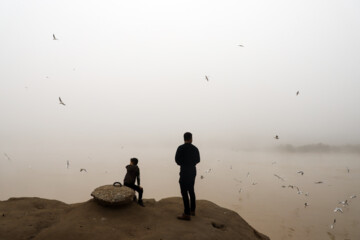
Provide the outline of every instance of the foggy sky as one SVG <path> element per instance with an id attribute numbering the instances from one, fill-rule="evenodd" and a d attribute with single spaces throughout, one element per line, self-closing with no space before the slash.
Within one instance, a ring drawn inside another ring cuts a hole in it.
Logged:
<path id="1" fill-rule="evenodd" d="M 37 1 L 2 0 L 0 6 L 0 151 L 12 154 L 29 149 L 67 151 L 74 149 L 107 148 L 157 146 L 175 147 L 182 142 L 182 133 L 190 130 L 194 135 L 194 142 L 201 146 L 233 147 L 272 146 L 278 143 L 297 145 L 322 142 L 328 144 L 360 144 L 360 46 L 360 3 L 356 1 L 149 1 Z M 58 97 L 62 98 L 66 106 L 59 105 Z M 276 133 L 280 137 L 279 141 L 273 140 Z M 52 34 L 56 35 L 58 41 L 52 40 Z"/>

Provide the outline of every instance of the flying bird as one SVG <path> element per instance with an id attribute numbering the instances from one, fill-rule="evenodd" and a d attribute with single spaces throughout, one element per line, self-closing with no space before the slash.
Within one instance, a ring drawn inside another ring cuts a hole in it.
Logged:
<path id="1" fill-rule="evenodd" d="M 5 152 L 4 155 L 10 162 L 11 160 L 11 159 Z"/>
<path id="2" fill-rule="evenodd" d="M 233 180 L 239 183 L 242 183 L 242 181 L 235 178 Z"/>
<path id="3" fill-rule="evenodd" d="M 305 173 L 302 171 L 298 171 L 296 172 L 302 175 Z"/>
<path id="4" fill-rule="evenodd" d="M 205 75 L 205 78 L 208 82 L 209 80 L 209 79 L 207 75 Z"/>
<path id="5" fill-rule="evenodd" d="M 348 202 L 347 198 L 346 200 L 338 202 L 340 203 L 338 204 L 342 204 L 343 206 L 348 205 L 349 205 Z"/>
<path id="6" fill-rule="evenodd" d="M 336 222 L 336 219 L 334 219 L 333 224 L 329 227 L 332 229 L 333 229 Z"/>
<path id="7" fill-rule="evenodd" d="M 83 172 L 87 172 L 87 170 L 83 168 L 82 169 L 81 167 L 80 172 L 85 171 Z"/>
<path id="8" fill-rule="evenodd" d="M 53 36 L 53 40 L 58 40 L 55 35 L 54 33 Z"/>
<path id="9" fill-rule="evenodd" d="M 283 181 L 285 181 L 283 178 L 276 174 L 274 174 L 274 176 Z"/>
<path id="10" fill-rule="evenodd" d="M 66 106 L 60 97 L 59 98 L 59 104 L 61 104 L 65 106 Z"/>
<path id="11" fill-rule="evenodd" d="M 279 138 L 279 136 L 277 135 L 274 137 L 277 141 Z"/>
<path id="12" fill-rule="evenodd" d="M 337 206 L 334 210 L 334 212 L 339 212 L 343 213 L 343 212 L 342 208 L 338 208 Z"/>

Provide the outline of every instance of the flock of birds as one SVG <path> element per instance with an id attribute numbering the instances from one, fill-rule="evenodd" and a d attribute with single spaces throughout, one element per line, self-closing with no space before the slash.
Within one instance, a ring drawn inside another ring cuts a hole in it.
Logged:
<path id="1" fill-rule="evenodd" d="M 283 188 L 288 188 L 295 189 L 299 195 L 303 194 L 307 197 L 308 197 L 310 193 L 301 191 L 299 187 L 294 185 L 289 184 L 288 186 L 284 185 L 280 186 Z M 349 206 L 349 202 L 347 198 L 346 200 L 338 202 L 343 206 L 341 207 Z M 344 213 L 342 208 L 340 207 L 334 207 L 336 208 L 332 211 L 335 213 Z M 285 181 L 286 180 L 282 177 L 276 174 L 273 175 L 281 181 Z M 333 222 L 330 226 L 331 229 L 334 229 L 336 221 L 336 218 L 334 218 Z M 296 173 L 302 176 L 304 175 L 304 171 L 300 170 Z M 207 175 L 208 174 L 213 170 L 210 168 L 204 171 Z M 307 202 L 305 202 L 304 205 L 305 209 L 311 205 Z M 276 140 L 280 140 L 279 135 L 275 135 L 274 138 Z M 313 183 L 316 184 L 321 184 L 324 182 L 322 181 L 317 181 Z M 353 199 L 357 197 L 356 195 L 352 195 L 348 198 Z M 300 95 L 300 91 L 296 91 L 296 96 Z M 200 179 L 205 179 L 204 175 L 200 175 Z M 240 193 L 244 190 L 241 187 L 238 192 Z M 210 81 L 209 80 L 208 76 L 205 76 L 206 81 Z M 257 185 L 258 183 L 253 181 L 252 185 Z M 350 173 L 350 170 L 347 166 L 347 173 Z M 236 181 L 240 183 L 241 183 L 241 181 L 237 179 L 233 179 Z M 249 177 L 250 173 L 248 172 L 246 176 L 247 177 Z M 272 165 L 277 163 L 276 162 L 272 162 Z M 230 166 L 230 169 L 232 169 L 232 166 Z"/>
<path id="2" fill-rule="evenodd" d="M 343 205 L 339 207 L 338 206 L 332 211 L 335 213 L 344 213 L 342 206 L 343 207 L 348 207 L 351 199 L 353 199 L 357 198 L 357 195 L 352 195 L 348 197 L 350 198 L 338 202 L 338 205 Z M 282 188 L 288 188 L 295 189 L 297 193 L 297 194 L 302 195 L 303 193 L 306 197 L 310 196 L 308 192 L 304 192 L 297 186 L 290 184 L 288 185 L 281 185 Z M 277 174 L 274 174 L 274 176 L 283 182 L 285 182 L 285 179 Z M 336 228 L 335 227 L 336 219 L 335 217 L 330 227 L 332 229 Z M 204 173 L 207 174 L 211 173 L 212 169 L 213 168 L 210 168 L 206 170 L 205 169 Z M 296 173 L 302 176 L 305 174 L 304 171 L 300 170 Z M 310 206 L 311 205 L 307 202 L 304 203 L 304 208 L 306 208 Z M 322 181 L 315 181 L 314 184 L 320 184 L 325 183 Z M 242 183 L 242 181 L 238 179 L 234 178 L 235 182 Z M 204 175 L 200 175 L 200 179 L 205 179 Z M 258 183 L 253 181 L 251 185 L 257 185 Z M 251 172 L 247 172 L 246 177 L 247 178 L 249 177 L 250 173 Z M 238 192 L 239 192 L 239 195 L 243 190 L 241 187 Z M 347 166 L 347 173 L 350 173 L 350 170 Z M 272 162 L 272 164 L 276 164 L 276 162 Z M 232 166 L 230 166 L 230 169 L 232 169 Z"/>

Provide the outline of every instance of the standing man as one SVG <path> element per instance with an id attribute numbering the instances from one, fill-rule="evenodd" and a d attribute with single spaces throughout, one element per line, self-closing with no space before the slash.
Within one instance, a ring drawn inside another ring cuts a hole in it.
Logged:
<path id="1" fill-rule="evenodd" d="M 178 216 L 178 219 L 183 220 L 191 220 L 190 215 L 195 216 L 196 203 L 196 199 L 195 195 L 194 188 L 196 173 L 196 166 L 200 161 L 200 156 L 198 148 L 192 145 L 192 135 L 189 131 L 184 134 L 184 144 L 179 146 L 176 152 L 175 159 L 176 163 L 180 166 L 180 177 L 179 181 L 180 185 L 181 193 L 183 199 L 184 209 L 184 213 L 180 216 Z M 190 204 L 189 201 L 189 194 L 190 196 Z"/>

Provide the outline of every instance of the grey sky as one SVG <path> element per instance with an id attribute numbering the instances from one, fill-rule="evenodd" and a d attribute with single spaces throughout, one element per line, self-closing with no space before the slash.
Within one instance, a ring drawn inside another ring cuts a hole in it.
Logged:
<path id="1" fill-rule="evenodd" d="M 360 140 L 360 46 L 360 3 L 355 1 L 150 1 L 31 1 L 1 0 L 0 5 L 0 151 L 20 151 L 29 147 L 56 148 L 60 145 L 89 147 L 111 145 L 115 147 L 122 145 L 143 146 L 150 145 L 178 146 L 184 131 L 192 131 L 199 144 L 206 145 L 221 145 L 250 146 L 274 144 L 273 136 L 278 133 L 281 143 L 295 145 L 321 142 L 331 144 L 358 144 Z M 59 95 L 67 106 L 61 106 L 58 101 Z M 52 33 L 60 40 L 52 41 Z M 210 82 L 205 81 L 205 75 L 209 76 Z"/>

